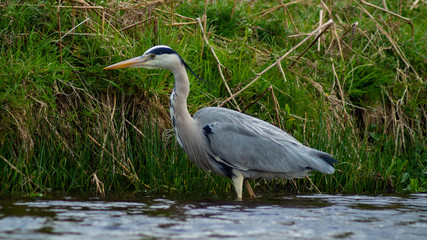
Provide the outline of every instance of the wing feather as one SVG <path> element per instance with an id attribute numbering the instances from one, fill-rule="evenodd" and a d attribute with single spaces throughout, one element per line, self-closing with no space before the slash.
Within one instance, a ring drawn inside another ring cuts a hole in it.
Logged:
<path id="1" fill-rule="evenodd" d="M 212 152 L 219 158 L 242 171 L 255 172 L 261 172 L 280 175 L 290 175 L 300 173 L 303 177 L 309 170 L 315 170 L 327 173 L 333 173 L 334 169 L 332 164 L 337 162 L 326 153 L 307 147 L 303 145 L 290 135 L 284 131 L 262 120 L 225 108 L 208 107 L 203 109 L 196 113 L 194 117 L 203 128 L 209 127 L 209 133 L 205 134 L 208 139 Z"/>

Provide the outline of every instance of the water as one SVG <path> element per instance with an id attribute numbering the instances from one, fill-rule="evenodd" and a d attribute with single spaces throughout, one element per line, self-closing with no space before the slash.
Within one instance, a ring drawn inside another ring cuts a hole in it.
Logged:
<path id="1" fill-rule="evenodd" d="M 264 197 L 241 201 L 235 201 L 220 197 L 192 198 L 170 198 L 148 197 L 113 199 L 109 200 L 93 198 L 65 197 L 18 200 L 0 200 L 0 239 L 155 239 L 221 239 L 225 238 L 240 239 L 427 239 L 427 194 L 414 194 L 406 197 L 388 196 L 377 196 L 307 195 L 287 197 Z"/>

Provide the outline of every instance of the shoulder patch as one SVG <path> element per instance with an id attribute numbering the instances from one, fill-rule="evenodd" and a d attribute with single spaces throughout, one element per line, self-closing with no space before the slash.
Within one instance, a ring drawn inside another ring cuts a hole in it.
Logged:
<path id="1" fill-rule="evenodd" d="M 204 135 L 208 137 L 208 135 L 212 134 L 212 129 L 210 125 L 207 125 L 202 128 L 203 130 Z"/>

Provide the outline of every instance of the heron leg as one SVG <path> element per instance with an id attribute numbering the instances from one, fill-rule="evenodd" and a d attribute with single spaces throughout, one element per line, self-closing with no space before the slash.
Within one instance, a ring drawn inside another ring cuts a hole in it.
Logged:
<path id="1" fill-rule="evenodd" d="M 242 199 L 242 194 L 243 182 L 244 178 L 241 172 L 236 170 L 233 170 L 233 174 L 232 178 L 231 178 L 237 195 L 237 199 Z"/>
<path id="2" fill-rule="evenodd" d="M 247 179 L 244 179 L 244 183 L 250 198 L 252 198 L 256 197 L 256 196 Z"/>

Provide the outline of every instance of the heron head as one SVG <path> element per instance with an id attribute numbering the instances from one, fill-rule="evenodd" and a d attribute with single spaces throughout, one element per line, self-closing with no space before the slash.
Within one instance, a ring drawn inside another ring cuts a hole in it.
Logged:
<path id="1" fill-rule="evenodd" d="M 178 65 L 183 64 L 181 57 L 172 49 L 168 46 L 163 45 L 159 45 L 153 47 L 149 49 L 141 56 L 126 60 L 109 66 L 104 68 L 105 69 L 135 68 L 158 69 L 158 68 L 167 69 L 171 69 Z"/>

